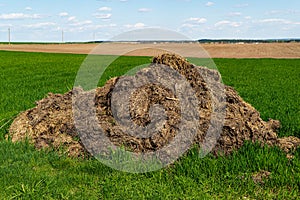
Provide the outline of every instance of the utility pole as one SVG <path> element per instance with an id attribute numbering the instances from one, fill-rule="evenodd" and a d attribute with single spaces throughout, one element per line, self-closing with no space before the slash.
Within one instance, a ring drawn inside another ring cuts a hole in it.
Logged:
<path id="1" fill-rule="evenodd" d="M 8 42 L 10 46 L 11 43 L 11 28 L 9 26 L 8 31 Z"/>
<path id="2" fill-rule="evenodd" d="M 64 30 L 62 28 L 62 36 L 61 34 L 62 38 L 62 43 L 64 43 Z"/>

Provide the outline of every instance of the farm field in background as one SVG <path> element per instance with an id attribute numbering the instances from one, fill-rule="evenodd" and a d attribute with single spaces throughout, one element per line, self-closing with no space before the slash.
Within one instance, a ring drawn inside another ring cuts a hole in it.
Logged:
<path id="1" fill-rule="evenodd" d="M 127 55 L 134 56 L 153 56 L 157 55 L 159 49 L 171 49 L 183 56 L 188 57 L 201 57 L 201 53 L 198 52 L 202 48 L 207 51 L 212 58 L 300 58 L 300 43 L 260 43 L 240 44 L 238 43 L 234 44 L 230 43 L 226 44 L 212 43 L 205 43 L 201 44 L 196 42 L 192 43 L 152 43 L 119 43 L 105 43 L 97 44 L 91 43 L 83 44 L 85 43 L 65 44 L 50 44 L 46 43 L 42 44 L 32 44 L 20 43 L 8 45 L 9 44 L 0 44 L 0 50 L 36 52 L 68 53 L 83 54 L 88 54 L 95 48 L 97 48 L 97 54 L 106 55 L 120 55 L 120 52 L 128 52 Z M 131 52 L 134 48 L 136 51 Z"/>
<path id="2" fill-rule="evenodd" d="M 53 151 L 36 151 L 33 146 L 25 142 L 13 144 L 5 139 L 10 123 L 18 113 L 34 106 L 34 102 L 44 97 L 48 92 L 57 93 L 64 93 L 72 88 L 77 71 L 86 56 L 82 54 L 31 53 L 0 51 L 0 80 L 1 84 L 0 93 L 0 182 L 0 198 L 28 198 L 81 199 L 85 198 L 94 199 L 104 198 L 133 199 L 148 198 L 152 199 L 197 198 L 218 198 L 225 197 L 234 199 L 246 197 L 259 199 L 278 198 L 290 199 L 297 198 L 300 192 L 300 150 L 296 151 L 294 160 L 288 160 L 283 152 L 275 148 L 261 148 L 256 144 L 247 144 L 236 153 L 228 157 L 213 158 L 210 155 L 201 160 L 195 150 L 191 150 L 188 154 L 173 165 L 160 171 L 143 174 L 128 174 L 110 169 L 94 159 L 86 160 L 68 158 Z M 214 60 L 222 76 L 224 83 L 234 87 L 242 97 L 259 111 L 264 120 L 271 118 L 280 120 L 283 125 L 278 135 L 283 136 L 295 135 L 300 138 L 300 70 L 299 66 L 300 59 L 229 59 L 219 58 Z M 111 77 L 122 75 L 135 66 L 151 62 L 151 57 L 125 57 L 118 58 L 109 68 L 100 81 L 100 85 Z M 271 171 L 271 177 L 260 184 L 252 182 L 251 174 L 260 170 Z"/>

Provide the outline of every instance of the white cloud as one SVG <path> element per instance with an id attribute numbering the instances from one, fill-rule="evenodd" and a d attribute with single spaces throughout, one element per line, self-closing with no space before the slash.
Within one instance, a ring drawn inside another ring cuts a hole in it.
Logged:
<path id="1" fill-rule="evenodd" d="M 110 19 L 112 16 L 112 14 L 108 13 L 110 14 L 97 14 L 93 15 L 97 18 L 102 19 Z"/>
<path id="2" fill-rule="evenodd" d="M 300 12 L 300 11 L 291 9 L 287 9 L 289 10 L 271 10 L 266 12 L 265 14 L 268 15 L 285 15 L 289 14 L 287 15 L 295 14 L 299 14 Z"/>
<path id="3" fill-rule="evenodd" d="M 246 15 L 245 19 L 249 20 L 253 18 L 251 16 L 247 16 Z"/>
<path id="4" fill-rule="evenodd" d="M 241 16 L 243 14 L 240 12 L 232 12 L 228 14 L 230 15 L 229 16 L 233 17 L 236 16 Z"/>
<path id="5" fill-rule="evenodd" d="M 268 15 L 278 14 L 282 14 L 283 11 L 276 10 L 272 10 L 265 13 Z"/>
<path id="6" fill-rule="evenodd" d="M 70 16 L 68 19 L 68 21 L 75 21 L 76 19 L 76 17 L 74 16 Z"/>
<path id="7" fill-rule="evenodd" d="M 232 27 L 239 27 L 243 24 L 240 22 L 234 22 L 226 20 L 221 20 L 223 21 L 220 21 L 215 24 L 215 27 L 229 26 Z"/>
<path id="8" fill-rule="evenodd" d="M 260 23 L 276 23 L 283 24 L 296 25 L 300 25 L 300 22 L 294 22 L 289 20 L 277 18 L 269 18 L 271 19 L 267 19 L 259 20 Z"/>
<path id="9" fill-rule="evenodd" d="M 87 21 L 80 21 L 70 24 L 72 26 L 83 26 L 88 25 L 94 23 L 90 20 L 85 20 Z"/>
<path id="10" fill-rule="evenodd" d="M 67 17 L 69 14 L 66 12 L 62 12 L 58 14 L 60 15 L 58 16 L 63 17 Z"/>
<path id="11" fill-rule="evenodd" d="M 181 27 L 186 28 L 193 28 L 197 26 L 198 25 L 193 24 L 185 23 L 181 25 Z"/>
<path id="12" fill-rule="evenodd" d="M 13 25 L 11 24 L 0 24 L 0 27 L 11 27 Z M 5 29 L 5 31 L 6 31 L 6 30 Z"/>
<path id="13" fill-rule="evenodd" d="M 279 19 L 273 18 L 271 19 L 264 19 L 259 21 L 262 23 L 269 23 L 276 22 L 283 23 L 287 23 L 288 21 L 283 19 Z"/>
<path id="14" fill-rule="evenodd" d="M 232 22 L 225 20 L 223 20 L 218 22 L 214 25 L 217 27 L 218 26 L 227 25 L 231 23 Z"/>
<path id="15" fill-rule="evenodd" d="M 120 2 L 127 2 L 129 0 L 120 0 Z"/>
<path id="16" fill-rule="evenodd" d="M 87 24 L 82 24 L 77 26 L 73 26 L 67 30 L 70 32 L 87 31 L 95 31 L 99 30 L 103 31 L 104 29 L 108 30 L 112 30 L 113 28 L 117 26 L 117 25 L 112 23 L 110 24 L 98 24 L 98 25 L 86 23 Z"/>
<path id="17" fill-rule="evenodd" d="M 240 8 L 248 7 L 250 5 L 247 3 L 243 4 L 238 4 L 233 7 Z"/>
<path id="18" fill-rule="evenodd" d="M 207 22 L 207 19 L 205 18 L 200 18 L 192 17 L 184 21 L 198 24 L 202 24 Z"/>
<path id="19" fill-rule="evenodd" d="M 145 24 L 140 22 L 132 25 L 131 24 L 123 25 L 127 28 L 144 28 L 145 26 Z"/>
<path id="20" fill-rule="evenodd" d="M 8 14 L 2 14 L 0 15 L 0 19 L 8 20 L 15 19 L 40 19 L 42 18 L 41 15 L 37 14 L 32 14 L 16 13 L 12 13 Z"/>
<path id="21" fill-rule="evenodd" d="M 206 5 L 207 6 L 209 7 L 214 5 L 216 3 L 212 2 L 207 2 Z"/>
<path id="22" fill-rule="evenodd" d="M 41 22 L 43 23 L 39 23 L 33 24 L 23 25 L 23 27 L 30 28 L 45 28 L 50 26 L 54 26 L 57 24 L 53 22 Z"/>
<path id="23" fill-rule="evenodd" d="M 29 11 L 33 10 L 31 7 L 27 6 L 26 8 L 25 6 L 25 10 Z"/>
<path id="24" fill-rule="evenodd" d="M 207 19 L 206 18 L 202 18 L 192 17 L 190 18 L 185 20 L 183 24 L 182 23 L 181 28 L 190 28 L 199 27 L 201 23 L 202 24 L 203 24 L 207 22 Z"/>
<path id="25" fill-rule="evenodd" d="M 137 10 L 140 12 L 150 12 L 152 10 L 148 8 L 141 8 Z"/>
<path id="26" fill-rule="evenodd" d="M 95 30 L 105 28 L 112 28 L 117 26 L 118 25 L 112 23 L 110 24 L 104 24 L 92 25 L 90 24 L 86 26 L 88 28 L 92 30 Z"/>
<path id="27" fill-rule="evenodd" d="M 137 23 L 133 26 L 136 28 L 141 28 L 145 27 L 145 24 L 143 23 Z"/>
<path id="28" fill-rule="evenodd" d="M 97 10 L 102 11 L 111 11 L 113 9 L 109 7 L 102 7 Z"/>

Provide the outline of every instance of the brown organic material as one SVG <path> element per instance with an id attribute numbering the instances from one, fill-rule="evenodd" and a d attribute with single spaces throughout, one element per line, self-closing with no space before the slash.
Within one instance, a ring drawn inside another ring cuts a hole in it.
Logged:
<path id="1" fill-rule="evenodd" d="M 269 178 L 269 177 L 271 174 L 272 173 L 267 171 L 261 170 L 260 171 L 252 174 L 252 178 L 255 183 L 260 184 L 264 184 L 264 181 Z"/>
<path id="2" fill-rule="evenodd" d="M 280 138 L 278 140 L 278 146 L 287 153 L 295 150 L 300 146 L 300 138 L 295 137 L 291 136 L 290 137 Z"/>
<path id="3" fill-rule="evenodd" d="M 79 88 L 74 88 L 73 90 L 62 95 L 58 94 L 49 94 L 48 97 L 37 102 L 37 106 L 20 114 L 14 121 L 10 128 L 10 133 L 13 141 L 24 140 L 27 136 L 32 141 L 37 148 L 47 147 L 51 146 L 57 148 L 62 146 L 66 148 L 67 153 L 72 156 L 81 156 L 86 150 L 79 137 L 74 124 L 74 119 L 72 103 L 72 95 L 77 95 L 78 99 L 77 105 L 86 106 L 85 102 L 90 95 L 95 95 L 96 116 L 100 126 L 104 131 L 107 138 L 114 144 L 120 146 L 124 146 L 131 151 L 136 152 L 148 152 L 155 151 L 162 148 L 173 140 L 178 132 L 178 127 L 183 111 L 180 106 L 180 102 L 177 96 L 169 89 L 157 84 L 145 84 L 130 95 L 130 108 L 128 111 L 133 122 L 139 126 L 146 126 L 151 123 L 149 109 L 154 105 L 161 105 L 165 111 L 167 117 L 165 123 L 160 130 L 155 130 L 151 137 L 135 137 L 123 131 L 120 125 L 115 120 L 111 106 L 113 91 L 121 77 L 109 80 L 103 87 L 97 88 L 94 92 L 90 91 L 86 92 Z M 274 120 L 264 121 L 260 118 L 260 114 L 249 104 L 243 101 L 236 91 L 232 87 L 225 86 L 221 83 L 219 74 L 215 71 L 202 67 L 198 67 L 189 63 L 184 59 L 178 56 L 170 54 L 165 54 L 153 58 L 153 64 L 148 68 L 144 69 L 139 72 L 136 77 L 142 77 L 148 73 L 148 69 L 155 67 L 162 64 L 170 67 L 186 78 L 189 84 L 194 89 L 199 108 L 195 110 L 199 115 L 198 126 L 195 135 L 194 140 L 189 142 L 201 145 L 205 140 L 206 133 L 210 126 L 213 130 L 218 128 L 211 125 L 211 120 L 214 115 L 212 111 L 216 109 L 226 108 L 224 115 L 224 121 L 221 119 L 216 119 L 216 124 L 224 123 L 220 137 L 212 150 L 215 155 L 221 152 L 227 155 L 241 147 L 245 141 L 259 142 L 262 144 L 277 145 L 287 152 L 294 150 L 299 146 L 299 138 L 283 139 L 278 139 L 276 132 L 280 125 L 278 121 Z M 223 91 L 225 100 L 213 92 L 210 91 Z M 89 148 L 93 148 L 98 145 L 91 143 Z M 134 84 L 134 77 L 128 80 Z M 207 80 L 203 77 L 209 77 Z"/>

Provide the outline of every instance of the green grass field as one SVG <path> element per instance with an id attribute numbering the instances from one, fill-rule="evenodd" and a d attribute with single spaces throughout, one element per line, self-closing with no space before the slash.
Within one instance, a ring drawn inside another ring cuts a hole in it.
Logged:
<path id="1" fill-rule="evenodd" d="M 50 150 L 46 151 L 37 151 L 30 144 L 23 142 L 13 144 L 5 139 L 10 124 L 18 113 L 34 106 L 34 102 L 44 97 L 48 92 L 59 93 L 64 93 L 72 88 L 77 71 L 85 58 L 85 55 L 10 52 L 0 51 L 0 80 L 1 84 L 0 97 L 0 199 L 165 199 L 298 199 L 300 192 L 300 150 L 298 149 L 293 160 L 288 160 L 278 148 L 261 148 L 256 144 L 247 144 L 237 152 L 228 157 L 214 158 L 210 156 L 200 159 L 195 148 L 173 165 L 159 171 L 142 174 L 131 174 L 117 171 L 110 168 L 93 159 L 88 160 L 72 159 Z M 278 119 L 283 123 L 279 135 L 284 136 L 294 135 L 300 137 L 300 76 L 299 59 L 214 59 L 226 84 L 234 87 L 244 99 L 258 109 L 265 120 L 269 118 Z M 111 77 L 123 74 L 133 67 L 150 61 L 150 57 L 121 57 L 111 65 L 100 84 Z M 251 177 L 252 173 L 260 170 L 266 170 L 272 172 L 271 177 L 262 184 L 255 184 Z"/>

